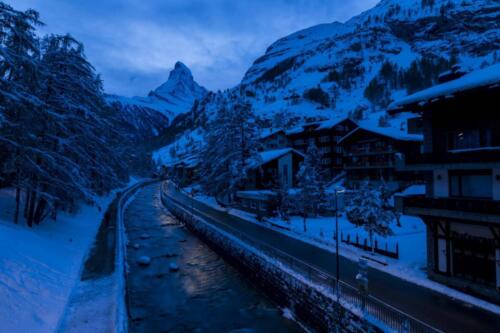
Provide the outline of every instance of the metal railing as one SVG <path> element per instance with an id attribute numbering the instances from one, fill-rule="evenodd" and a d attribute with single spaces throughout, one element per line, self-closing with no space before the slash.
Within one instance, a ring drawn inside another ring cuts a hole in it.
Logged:
<path id="1" fill-rule="evenodd" d="M 458 198 L 452 197 L 436 198 L 428 197 L 425 195 L 409 195 L 407 196 L 401 196 L 397 197 L 399 201 L 399 205 L 403 206 L 430 209 L 446 210 L 482 214 L 491 214 L 500 215 L 500 202 L 489 199 L 471 198 Z"/>
<path id="2" fill-rule="evenodd" d="M 216 225 L 222 225 L 241 241 L 254 247 L 266 255 L 271 257 L 289 269 L 298 273 L 314 284 L 321 287 L 335 301 L 337 293 L 336 287 L 338 284 L 338 295 L 341 304 L 353 310 L 386 326 L 391 330 L 398 332 L 421 333 L 431 332 L 436 333 L 441 331 L 395 308 L 371 295 L 365 296 L 359 293 L 358 289 L 342 281 L 337 284 L 336 278 L 315 265 L 303 261 L 281 250 L 243 232 L 233 226 L 217 220 L 194 206 L 194 199 L 171 183 L 165 182 L 162 186 L 162 199 L 166 205 L 170 202 L 184 210 L 183 218 L 194 220 L 194 214 L 209 223 Z M 205 211 L 218 211 L 212 207 L 196 200 L 196 206 L 202 206 Z M 186 204 L 175 198 L 174 195 L 183 198 Z M 231 215 L 232 218 L 240 218 Z"/>

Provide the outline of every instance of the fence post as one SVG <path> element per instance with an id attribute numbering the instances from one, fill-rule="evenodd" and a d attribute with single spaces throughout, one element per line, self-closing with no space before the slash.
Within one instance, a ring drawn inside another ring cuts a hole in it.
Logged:
<path id="1" fill-rule="evenodd" d="M 409 324 L 408 319 L 404 319 L 403 322 L 402 333 L 408 333 L 409 331 Z"/>

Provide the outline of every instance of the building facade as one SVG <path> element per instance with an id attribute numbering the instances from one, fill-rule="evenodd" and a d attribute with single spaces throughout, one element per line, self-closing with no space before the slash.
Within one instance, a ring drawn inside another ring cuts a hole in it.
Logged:
<path id="1" fill-rule="evenodd" d="M 286 135 L 284 130 L 280 129 L 265 129 L 261 134 L 259 139 L 260 145 L 259 149 L 262 151 L 266 151 L 286 148 L 290 147 L 289 141 Z"/>
<path id="2" fill-rule="evenodd" d="M 300 126 L 286 132 L 290 143 L 293 148 L 304 154 L 305 154 L 309 145 L 313 143 L 317 146 L 322 156 L 321 162 L 325 177 L 328 179 L 334 178 L 343 171 L 343 149 L 339 142 L 340 139 L 357 127 L 356 123 L 349 119 L 343 119 L 341 120 L 332 120 L 323 122 L 311 123 Z"/>
<path id="3" fill-rule="evenodd" d="M 346 175 L 345 185 L 352 189 L 358 189 L 363 182 L 368 182 L 372 187 L 377 188 L 384 185 L 388 191 L 396 191 L 404 188 L 412 184 L 423 182 L 423 177 L 419 171 L 401 170 L 399 168 L 404 162 L 406 156 L 411 156 L 419 153 L 422 140 L 422 136 L 417 134 L 407 134 L 393 129 L 385 128 L 374 128 L 358 127 L 342 138 L 339 142 L 343 148 L 344 154 L 344 168 Z"/>
<path id="4" fill-rule="evenodd" d="M 411 111 L 421 115 L 423 122 L 424 137 L 423 154 L 412 156 L 407 162 L 407 167 L 416 170 L 431 170 L 431 175 L 427 182 L 425 195 L 415 195 L 396 198 L 396 204 L 404 214 L 422 217 L 427 226 L 427 270 L 430 278 L 468 292 L 481 296 L 499 304 L 500 300 L 500 64 L 420 92 L 393 104 L 389 113 Z"/>

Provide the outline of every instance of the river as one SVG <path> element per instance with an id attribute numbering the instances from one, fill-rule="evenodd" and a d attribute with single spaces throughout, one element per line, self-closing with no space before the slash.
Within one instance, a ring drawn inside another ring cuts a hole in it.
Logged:
<path id="1" fill-rule="evenodd" d="M 201 241 L 182 226 L 163 206 L 160 200 L 159 185 L 155 184 L 141 190 L 127 208 L 125 215 L 125 221 L 129 243 L 127 257 L 129 268 L 127 283 L 130 313 L 129 330 L 135 332 L 257 332 L 261 333 L 302 332 L 301 328 L 293 321 L 287 319 L 273 303 L 244 276 Z M 141 266 L 136 261 L 142 256 L 151 257 L 151 263 L 147 266 Z M 179 271 L 171 271 L 169 266 L 174 263 L 179 267 Z"/>

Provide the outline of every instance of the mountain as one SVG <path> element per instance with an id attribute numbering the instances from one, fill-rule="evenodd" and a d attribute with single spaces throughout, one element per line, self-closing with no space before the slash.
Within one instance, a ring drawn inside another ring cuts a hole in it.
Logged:
<path id="1" fill-rule="evenodd" d="M 228 95 L 242 95 L 250 101 L 259 115 L 269 118 L 278 111 L 286 111 L 301 117 L 312 117 L 327 118 L 344 115 L 360 106 L 372 110 L 382 110 L 391 100 L 436 83 L 439 73 L 449 69 L 457 63 L 468 69 L 475 69 L 498 61 L 498 51 L 500 47 L 500 1 L 494 0 L 384 0 L 373 8 L 343 23 L 322 24 L 294 33 L 275 42 L 266 51 L 264 55 L 255 60 L 244 76 L 240 85 L 230 91 Z"/>
<path id="2" fill-rule="evenodd" d="M 107 95 L 106 99 L 108 103 L 123 110 L 123 120 L 129 123 L 132 127 L 142 131 L 145 138 L 149 138 L 154 137 L 167 128 L 175 117 L 190 110 L 193 105 L 195 100 L 201 99 L 207 94 L 207 90 L 195 81 L 189 68 L 181 62 L 177 62 L 169 74 L 168 80 L 157 88 L 149 93 L 147 97 L 126 97 L 115 95 Z"/>
<path id="3" fill-rule="evenodd" d="M 336 22 L 314 26 L 294 33 L 275 42 L 249 68 L 239 85 L 224 92 L 207 94 L 193 110 L 200 121 L 191 123 L 194 128 L 212 119 L 217 109 L 236 100 L 243 100 L 251 104 L 256 115 L 264 126 L 283 126 L 283 118 L 291 124 L 309 121 L 343 117 L 350 115 L 373 126 L 377 126 L 388 104 L 394 100 L 437 83 L 440 73 L 452 69 L 462 71 L 474 70 L 500 61 L 500 0 L 382 0 L 373 8 L 343 23 Z M 384 119 L 384 125 L 404 129 L 404 118 Z M 190 127 L 186 124 L 177 128 Z"/>

